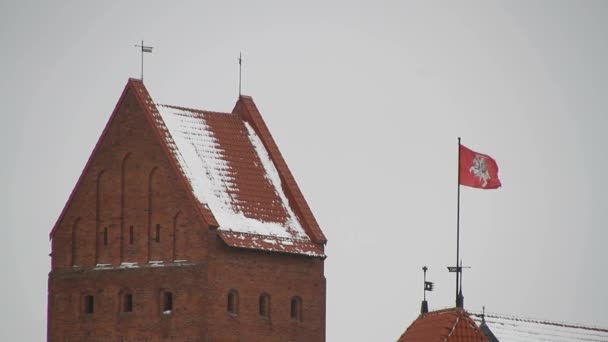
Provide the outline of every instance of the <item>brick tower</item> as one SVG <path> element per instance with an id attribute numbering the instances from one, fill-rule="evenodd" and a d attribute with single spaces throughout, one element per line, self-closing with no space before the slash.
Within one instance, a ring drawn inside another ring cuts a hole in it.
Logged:
<path id="1" fill-rule="evenodd" d="M 220 113 L 156 104 L 140 80 L 130 79 L 62 212 L 50 234 L 52 242 L 52 268 L 49 274 L 47 341 L 325 341 L 325 306 L 324 247 L 326 240 L 252 99 L 241 95 L 231 113 Z"/>

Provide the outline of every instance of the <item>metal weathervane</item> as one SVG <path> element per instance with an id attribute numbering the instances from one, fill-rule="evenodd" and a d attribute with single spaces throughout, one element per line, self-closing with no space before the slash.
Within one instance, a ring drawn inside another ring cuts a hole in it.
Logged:
<path id="1" fill-rule="evenodd" d="M 434 287 L 434 283 L 426 280 L 426 273 L 428 269 L 425 265 L 422 269 L 424 273 L 424 295 L 423 300 L 421 306 L 421 314 L 425 314 L 428 313 L 428 303 L 426 300 L 426 292 L 429 291 L 433 291 Z"/>
<path id="2" fill-rule="evenodd" d="M 462 260 L 460 260 L 460 264 L 457 266 L 448 266 L 447 268 L 449 272 L 456 272 L 458 281 L 456 288 L 456 307 L 458 307 L 462 308 L 464 303 L 463 304 L 464 298 L 462 292 L 462 284 L 463 272 L 462 274 L 463 269 L 468 268 L 472 268 L 469 266 L 462 266 Z M 459 277 L 457 276 L 460 275 Z"/>
<path id="3" fill-rule="evenodd" d="M 141 48 L 141 79 L 143 82 L 144 74 L 144 53 L 152 53 L 153 49 L 153 47 L 144 45 L 144 41 L 142 39 L 141 45 L 135 45 L 135 47 L 137 47 Z"/>
<path id="4" fill-rule="evenodd" d="M 428 269 L 427 265 L 426 267 L 425 265 L 422 269 L 424 273 L 424 301 L 426 301 L 426 292 L 429 291 L 429 292 L 434 290 L 434 283 L 426 280 L 426 273 Z"/>

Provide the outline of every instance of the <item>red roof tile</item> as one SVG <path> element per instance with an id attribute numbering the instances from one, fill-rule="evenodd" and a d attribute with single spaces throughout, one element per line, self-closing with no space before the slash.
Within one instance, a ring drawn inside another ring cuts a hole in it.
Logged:
<path id="1" fill-rule="evenodd" d="M 488 339 L 465 310 L 457 308 L 448 309 L 435 311 L 420 315 L 408 328 L 397 342 L 432 342 L 436 341 L 457 342 L 487 342 Z"/>
<path id="2" fill-rule="evenodd" d="M 220 231 L 219 235 L 224 242 L 233 247 L 263 250 L 273 252 L 277 252 L 293 254 L 299 254 L 320 257 L 325 257 L 323 245 L 317 244 L 310 241 L 289 239 L 268 236 L 226 231 Z"/>
<path id="3" fill-rule="evenodd" d="M 273 162 L 279 171 L 285 192 L 287 194 L 291 204 L 300 218 L 302 218 L 304 227 L 310 237 L 317 243 L 325 243 L 327 240 L 320 228 L 316 220 L 296 183 L 294 178 L 277 146 L 252 98 L 248 96 L 241 96 L 232 112 L 237 114 L 252 125 L 252 126 L 261 138 L 267 151 L 268 151 Z"/>
<path id="4" fill-rule="evenodd" d="M 230 193 L 236 207 L 240 211 L 247 217 L 266 222 L 286 223 L 288 219 L 288 214 L 272 184 L 261 167 L 262 163 L 249 138 L 248 133 L 243 121 L 238 116 L 229 114 L 213 114 L 208 112 L 203 114 L 209 129 L 213 132 L 218 144 L 224 152 L 223 157 L 230 167 L 230 171 L 234 184 L 234 188 Z"/>

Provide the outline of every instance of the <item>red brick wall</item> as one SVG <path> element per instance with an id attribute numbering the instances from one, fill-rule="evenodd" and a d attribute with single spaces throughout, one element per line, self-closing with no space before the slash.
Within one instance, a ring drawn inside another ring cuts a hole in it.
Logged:
<path id="1" fill-rule="evenodd" d="M 323 260 L 309 257 L 230 248 L 217 238 L 212 238 L 216 232 L 212 230 L 209 241 L 217 241 L 210 246 L 210 251 L 207 284 L 209 298 L 208 315 L 216 318 L 208 322 L 210 341 L 325 341 L 325 278 L 323 274 Z M 230 288 L 239 292 L 239 313 L 236 317 L 227 313 L 227 295 Z M 295 296 L 301 297 L 303 306 L 302 314 L 303 318 L 302 322 L 293 321 L 290 316 L 291 299 Z M 271 299 L 270 312 L 270 319 L 260 318 L 259 313 L 259 296 L 264 293 L 269 294 Z"/>
<path id="2" fill-rule="evenodd" d="M 205 311 L 204 300 L 205 292 L 205 264 L 153 267 L 134 269 L 100 270 L 87 269 L 76 271 L 69 269 L 55 270 L 50 278 L 52 288 L 49 305 L 53 308 L 52 313 L 49 341 L 120 341 L 138 338 L 149 338 L 144 341 L 160 341 L 164 339 L 180 338 L 177 340 L 202 341 L 203 322 Z M 171 314 L 162 314 L 162 291 L 170 291 L 173 295 L 173 309 Z M 133 312 L 122 312 L 121 299 L 126 290 L 133 294 Z M 84 299 L 86 295 L 94 295 L 94 313 L 88 315 L 84 310 Z"/>
<path id="3" fill-rule="evenodd" d="M 141 339 L 148 341 L 249 341 L 325 341 L 325 280 L 322 274 L 323 260 L 300 256 L 280 255 L 256 251 L 229 249 L 218 239 L 214 242 L 219 252 L 217 256 L 211 257 L 208 263 L 202 263 L 132 269 L 57 269 L 51 274 L 49 303 L 51 310 L 50 341 L 126 341 Z M 233 315 L 227 312 L 227 294 L 232 288 L 239 293 L 238 315 Z M 302 322 L 292 320 L 290 314 L 291 299 L 295 296 L 302 298 Z M 165 289 L 173 293 L 173 310 L 169 316 L 162 313 L 162 293 Z M 259 296 L 264 293 L 270 295 L 270 315 L 267 319 L 259 315 Z M 122 313 L 121 298 L 126 290 L 133 294 L 133 313 Z M 84 297 L 92 294 L 95 298 L 95 310 L 93 314 L 85 314 Z"/>
<path id="4" fill-rule="evenodd" d="M 117 113 L 112 118 L 80 183 L 53 236 L 52 247 L 52 270 L 49 276 L 49 341 L 325 341 L 325 282 L 322 259 L 228 248 L 202 221 L 160 144 L 157 134 L 148 121 L 132 89 L 128 86 Z M 297 322 L 290 319 L 290 300 L 297 295 L 303 299 L 303 322 Z M 270 319 L 259 317 L 258 300 L 261 293 L 268 293 L 272 299 Z M 171 315 L 161 314 L 161 296 L 163 289 L 173 292 L 174 309 Z M 239 293 L 239 315 L 227 313 L 227 292 L 235 288 Z M 133 294 L 133 313 L 121 313 L 121 299 L 126 290 Z M 87 294 L 95 296 L 95 313 L 84 313 L 84 298 Z M 137 262 L 138 268 L 120 268 L 122 262 Z M 160 225 L 160 241 L 156 242 L 156 224 Z M 148 261 L 163 261 L 163 266 L 152 266 Z M 96 264 L 108 264 L 112 266 L 95 269 Z M 107 245 L 104 240 L 104 228 L 107 228 Z M 132 244 L 130 237 L 130 226 L 134 231 Z M 187 260 L 177 264 L 173 260 Z"/>

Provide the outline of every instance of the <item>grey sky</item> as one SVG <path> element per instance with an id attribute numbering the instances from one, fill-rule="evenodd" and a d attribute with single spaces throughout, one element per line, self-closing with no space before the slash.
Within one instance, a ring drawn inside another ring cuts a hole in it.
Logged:
<path id="1" fill-rule="evenodd" d="M 444 267 L 455 262 L 455 241 L 457 136 L 470 148 L 496 157 L 504 187 L 493 192 L 462 188 L 461 211 L 462 258 L 471 268 L 464 276 L 465 308 L 501 313 L 608 326 L 608 204 L 607 101 L 608 79 L 608 1 L 447 1 L 443 2 L 313 1 L 185 1 L 181 2 L 123 1 L 1 1 L 0 6 L 0 97 L 3 108 L 0 141 L 3 162 L 0 174 L 6 185 L 0 205 L 5 222 L 0 248 L 0 264 L 4 272 L 0 286 L 4 305 L 0 313 L 0 340 L 44 341 L 46 330 L 46 278 L 50 267 L 48 234 L 61 211 L 129 77 L 139 77 L 140 56 L 134 45 L 144 39 L 156 48 L 146 59 L 145 84 L 158 102 L 229 112 L 238 97 L 238 51 L 244 51 L 243 92 L 254 98 L 327 237 L 327 341 L 394 341 L 417 315 L 422 297 L 422 265 L 429 265 L 428 279 L 436 282 L 436 290 L 428 296 L 431 309 L 453 306 L 454 277 Z"/>

